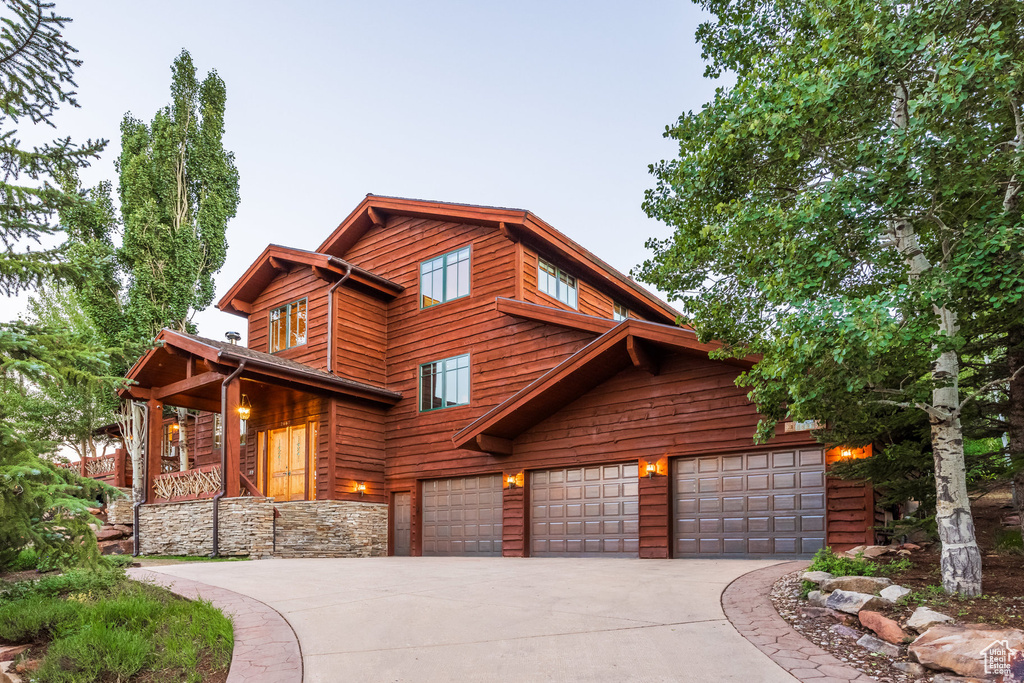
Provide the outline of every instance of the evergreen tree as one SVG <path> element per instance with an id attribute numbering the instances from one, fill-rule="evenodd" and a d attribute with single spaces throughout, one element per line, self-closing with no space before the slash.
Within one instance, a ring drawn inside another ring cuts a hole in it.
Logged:
<path id="1" fill-rule="evenodd" d="M 1019 326 L 1024 283 L 1020 254 L 1024 238 L 1019 202 L 1024 168 L 1024 7 L 1019 0 L 970 1 L 951 5 L 902 0 L 703 0 L 700 4 L 716 18 L 698 29 L 711 77 L 728 70 L 736 73 L 736 86 L 720 89 L 703 111 L 683 115 L 666 134 L 679 143 L 679 157 L 652 167 L 659 183 L 647 194 L 644 210 L 676 228 L 672 238 L 651 243 L 656 255 L 638 270 L 643 279 L 682 299 L 701 338 L 722 338 L 737 353 L 762 353 L 764 359 L 741 379 L 766 417 L 757 434 L 766 440 L 782 418 L 829 420 L 831 429 L 817 435 L 829 442 L 862 445 L 907 422 L 909 410 L 927 420 L 935 486 L 937 532 L 942 543 L 942 582 L 947 591 L 975 595 L 981 592 L 981 563 L 967 496 L 963 421 L 985 396 L 1011 386 L 1008 368 L 986 381 L 962 370 L 961 359 L 981 357 L 970 346 Z M 961 379 L 969 379 L 975 387 L 961 392 Z"/>
<path id="2" fill-rule="evenodd" d="M 86 197 L 61 189 L 59 179 L 86 165 L 102 151 L 104 141 L 88 141 L 78 146 L 68 139 L 24 149 L 17 137 L 17 124 L 47 125 L 59 105 L 75 106 L 73 70 L 81 64 L 60 32 L 69 19 L 56 14 L 51 3 L 34 0 L 3 0 L 0 10 L 0 210 L 0 235 L 6 248 L 0 251 L 0 289 L 8 296 L 36 287 L 43 281 L 75 280 L 87 275 L 93 265 L 86 262 L 71 265 L 56 214 L 88 203 Z M 97 553 L 95 536 L 89 531 L 87 507 L 106 486 L 83 478 L 38 456 L 52 451 L 52 445 L 33 439 L 23 420 L 26 398 L 31 390 L 56 384 L 112 387 L 106 351 L 69 330 L 37 323 L 18 321 L 0 323 L 0 567 L 9 562 L 19 549 L 31 543 L 43 551 L 64 553 L 94 561 Z M 41 250 L 27 248 L 32 242 L 42 245 Z"/>

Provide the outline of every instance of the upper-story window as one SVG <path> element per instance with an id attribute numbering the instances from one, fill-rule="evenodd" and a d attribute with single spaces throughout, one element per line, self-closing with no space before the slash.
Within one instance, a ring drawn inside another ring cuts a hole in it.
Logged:
<path id="1" fill-rule="evenodd" d="M 613 321 L 621 321 L 629 319 L 629 309 L 618 302 L 613 302 Z"/>
<path id="2" fill-rule="evenodd" d="M 420 412 L 468 404 L 470 400 L 470 359 L 469 354 L 423 364 L 420 368 Z"/>
<path id="3" fill-rule="evenodd" d="M 270 314 L 270 334 L 269 349 L 270 353 L 305 344 L 307 335 L 307 300 L 304 298 L 272 310 Z"/>
<path id="4" fill-rule="evenodd" d="M 574 308 L 577 308 L 577 282 L 576 278 L 562 271 L 543 259 L 539 259 L 538 274 L 538 286 L 539 290 Z"/>
<path id="5" fill-rule="evenodd" d="M 425 308 L 466 296 L 470 293 L 470 246 L 463 248 L 424 262 L 420 263 L 420 296 L 421 308 Z"/>

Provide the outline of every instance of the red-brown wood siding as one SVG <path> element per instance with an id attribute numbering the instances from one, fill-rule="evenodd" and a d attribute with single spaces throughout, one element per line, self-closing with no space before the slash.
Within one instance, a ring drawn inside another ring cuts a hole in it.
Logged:
<path id="1" fill-rule="evenodd" d="M 593 334 L 543 325 L 498 313 L 493 306 L 496 296 L 514 297 L 516 286 L 516 246 L 493 228 L 410 218 L 393 218 L 385 226 L 372 229 L 345 255 L 345 259 L 407 288 L 387 306 L 387 388 L 404 393 L 404 399 L 386 413 L 387 476 L 393 480 L 460 475 L 467 456 L 471 461 L 477 456 L 452 448 L 451 434 L 502 401 L 594 338 Z M 418 404 L 418 374 L 420 364 L 467 353 L 471 356 L 471 404 L 420 414 Z M 419 306 L 418 265 L 423 261 L 471 244 L 471 295 L 422 310 Z M 492 460 L 487 471 L 501 471 L 501 465 Z"/>
<path id="2" fill-rule="evenodd" d="M 503 504 L 502 553 L 504 557 L 525 557 L 527 553 L 528 522 L 528 486 L 524 480 L 524 485 L 513 488 L 506 487 L 503 492 Z"/>
<path id="3" fill-rule="evenodd" d="M 593 284 L 578 276 L 571 266 L 566 266 L 556 261 L 549 261 L 577 279 L 578 308 L 574 309 L 566 304 L 538 290 L 538 253 L 524 246 L 522 258 L 522 300 L 567 310 L 575 310 L 584 314 L 610 319 L 613 317 L 614 297 L 596 288 Z M 643 318 L 630 310 L 630 317 L 639 319 Z"/>
<path id="4" fill-rule="evenodd" d="M 335 433 L 334 446 L 335 468 L 335 498 L 378 503 L 387 502 L 388 498 L 384 478 L 385 456 L 385 409 L 363 403 L 350 401 L 335 401 Z M 359 484 L 366 484 L 365 493 L 361 496 L 355 488 Z"/>
<path id="5" fill-rule="evenodd" d="M 664 559 L 669 557 L 671 527 L 670 522 L 670 476 L 663 475 L 650 477 L 644 476 L 644 470 L 641 465 L 639 485 L 639 519 L 640 539 L 639 558 Z"/>
<path id="6" fill-rule="evenodd" d="M 335 290 L 334 370 L 339 376 L 384 387 L 387 380 L 385 363 L 387 344 L 387 303 L 343 286 Z"/>
<path id="7" fill-rule="evenodd" d="M 312 269 L 304 266 L 296 266 L 289 272 L 279 274 L 252 303 L 252 312 L 248 317 L 248 347 L 261 352 L 269 352 L 269 315 L 271 310 L 303 298 L 307 298 L 307 344 L 280 351 L 275 354 L 322 370 L 326 370 L 327 328 L 327 292 L 329 283 L 316 277 Z"/>
<path id="8" fill-rule="evenodd" d="M 843 480 L 832 477 L 826 477 L 826 544 L 836 550 L 847 550 L 856 546 L 874 544 L 874 532 L 872 528 L 875 524 L 874 491 L 869 482 Z M 841 458 L 837 448 L 826 452 L 826 468 Z"/>

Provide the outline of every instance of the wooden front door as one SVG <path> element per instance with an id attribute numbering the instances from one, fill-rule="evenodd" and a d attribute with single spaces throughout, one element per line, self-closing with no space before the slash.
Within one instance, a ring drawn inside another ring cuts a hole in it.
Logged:
<path id="1" fill-rule="evenodd" d="M 306 426 L 301 425 L 273 430 L 269 431 L 270 450 L 268 457 L 268 496 L 280 501 L 304 500 L 306 495 L 305 478 L 307 465 Z"/>

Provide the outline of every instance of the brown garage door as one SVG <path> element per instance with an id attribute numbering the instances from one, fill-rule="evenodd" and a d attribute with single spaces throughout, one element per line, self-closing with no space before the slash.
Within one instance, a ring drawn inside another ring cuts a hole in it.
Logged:
<path id="1" fill-rule="evenodd" d="M 562 556 L 613 555 L 637 557 L 639 546 L 638 464 L 634 463 L 539 471 L 530 474 L 531 520 L 530 548 L 532 556 Z"/>
<path id="2" fill-rule="evenodd" d="M 500 556 L 502 552 L 502 481 L 500 475 L 429 480 L 423 482 L 422 508 L 423 518 L 423 554 L 438 556 L 466 555 L 475 556 Z"/>
<path id="3" fill-rule="evenodd" d="M 818 449 L 807 449 L 683 458 L 674 462 L 674 556 L 679 557 L 724 556 L 806 556 L 823 547 L 825 538 L 824 453 Z"/>

